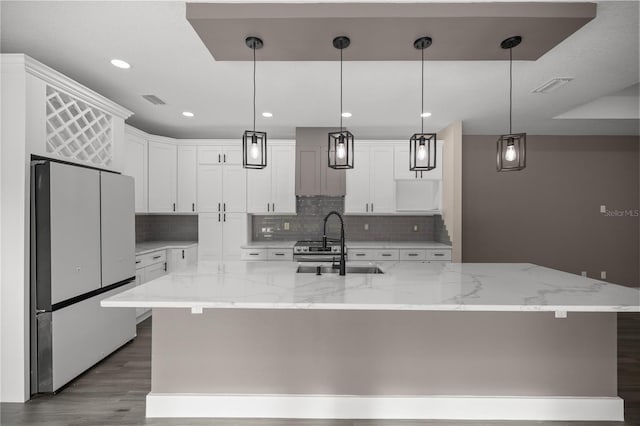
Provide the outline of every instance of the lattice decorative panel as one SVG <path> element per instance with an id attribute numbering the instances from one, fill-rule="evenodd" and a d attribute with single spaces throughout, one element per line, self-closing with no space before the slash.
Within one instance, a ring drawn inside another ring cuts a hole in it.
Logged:
<path id="1" fill-rule="evenodd" d="M 65 93 L 57 91 L 54 87 L 47 86 L 46 125 L 47 137 L 46 148 L 47 152 L 61 157 L 88 162 L 102 166 L 109 166 L 112 161 L 112 147 L 113 143 L 112 130 L 112 117 L 88 104 Z"/>

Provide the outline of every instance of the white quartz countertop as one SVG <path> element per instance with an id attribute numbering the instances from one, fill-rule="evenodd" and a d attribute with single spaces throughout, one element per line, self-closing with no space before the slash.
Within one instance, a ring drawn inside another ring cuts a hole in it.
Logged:
<path id="1" fill-rule="evenodd" d="M 333 274 L 316 275 L 296 273 L 297 262 L 237 261 L 233 262 L 201 262 L 187 269 L 175 272 L 103 300 L 100 305 L 109 307 L 191 308 L 194 312 L 211 308 L 256 309 L 393 310 L 459 311 L 545 311 L 568 312 L 640 312 L 640 290 L 633 289 L 530 264 L 387 262 L 380 266 L 385 274 L 348 274 L 343 277 Z M 366 262 L 349 262 L 349 264 L 363 264 Z"/>
<path id="2" fill-rule="evenodd" d="M 347 240 L 346 245 L 348 249 L 451 249 L 450 245 L 432 241 L 418 242 L 383 241 L 368 241 L 364 242 Z M 272 248 L 277 249 L 288 248 L 292 248 L 297 241 L 255 241 L 243 245 L 242 248 L 249 249 L 265 249 Z"/>
<path id="3" fill-rule="evenodd" d="M 198 245 L 197 241 L 148 241 L 150 242 L 137 243 L 135 247 L 135 251 L 136 255 L 140 255 L 144 254 L 158 250 L 169 249 L 186 249 Z"/>

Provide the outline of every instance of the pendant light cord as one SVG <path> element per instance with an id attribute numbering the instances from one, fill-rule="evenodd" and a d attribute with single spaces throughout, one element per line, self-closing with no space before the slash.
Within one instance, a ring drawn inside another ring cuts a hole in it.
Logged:
<path id="1" fill-rule="evenodd" d="M 253 130 L 255 134 L 256 111 L 256 51 L 255 47 L 251 50 L 253 50 Z"/>
<path id="2" fill-rule="evenodd" d="M 509 89 L 509 96 L 510 98 L 509 103 L 510 101 L 509 108 L 509 134 L 512 134 L 512 48 L 509 48 L 509 58 L 510 62 L 509 75 L 509 82 L 510 80 Z"/>
<path id="3" fill-rule="evenodd" d="M 424 49 L 425 48 L 421 49 L 421 109 L 420 113 L 421 121 L 421 133 L 424 133 L 424 119 L 423 115 L 424 111 Z"/>
<path id="4" fill-rule="evenodd" d="M 342 114 L 343 110 L 343 50 L 341 47 L 340 52 L 340 132 L 344 131 L 343 130 Z"/>

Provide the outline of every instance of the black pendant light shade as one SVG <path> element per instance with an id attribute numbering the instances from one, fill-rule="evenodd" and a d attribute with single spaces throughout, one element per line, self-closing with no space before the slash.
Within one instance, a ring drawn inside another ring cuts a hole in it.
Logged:
<path id="1" fill-rule="evenodd" d="M 340 131 L 328 133 L 328 167 L 335 169 L 352 169 L 354 166 L 354 135 L 342 127 L 342 55 L 343 49 L 347 48 L 350 44 L 350 39 L 344 35 L 333 39 L 333 46 L 340 51 Z"/>
<path id="2" fill-rule="evenodd" d="M 506 171 L 516 171 L 523 170 L 526 166 L 526 133 L 512 133 L 512 49 L 521 43 L 522 37 L 518 36 L 514 36 L 506 39 L 501 42 L 501 48 L 509 50 L 509 62 L 510 66 L 509 85 L 509 134 L 501 135 L 497 142 L 497 171 L 501 172 Z"/>
<path id="3" fill-rule="evenodd" d="M 253 52 L 253 130 L 246 130 L 243 134 L 242 142 L 243 152 L 243 167 L 249 169 L 262 169 L 266 167 L 267 163 L 267 132 L 255 131 L 256 103 L 256 61 L 255 50 L 263 47 L 263 41 L 257 37 L 246 37 L 245 43 Z"/>
<path id="4" fill-rule="evenodd" d="M 424 128 L 423 123 L 424 119 L 423 115 L 424 111 L 424 49 L 428 48 L 432 43 L 432 38 L 424 36 L 419 38 L 414 41 L 414 47 L 421 51 L 421 83 L 421 109 L 420 113 L 421 117 L 421 132 L 413 134 L 410 139 L 410 171 L 428 171 L 436 168 L 436 143 L 437 135 L 434 133 L 424 133 Z"/>

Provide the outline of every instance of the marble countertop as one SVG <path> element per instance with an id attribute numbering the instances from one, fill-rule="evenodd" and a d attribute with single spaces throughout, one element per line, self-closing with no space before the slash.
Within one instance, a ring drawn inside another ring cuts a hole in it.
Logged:
<path id="1" fill-rule="evenodd" d="M 348 274 L 343 277 L 333 274 L 316 275 L 296 273 L 297 262 L 236 261 L 232 262 L 201 262 L 187 269 L 175 272 L 103 300 L 100 305 L 109 307 L 191 308 L 195 312 L 209 308 L 260 309 L 398 310 L 455 311 L 544 311 L 569 312 L 640 312 L 640 290 L 633 289 L 530 264 L 391 262 L 380 265 L 385 274 Z M 367 262 L 349 262 L 349 264 L 364 264 Z"/>
<path id="2" fill-rule="evenodd" d="M 451 249 L 450 245 L 432 241 L 418 242 L 383 241 L 368 241 L 364 242 L 347 240 L 346 245 L 348 249 Z M 273 248 L 277 249 L 288 248 L 292 248 L 297 241 L 254 241 L 240 246 L 245 249 L 258 249 Z"/>
<path id="3" fill-rule="evenodd" d="M 147 242 L 137 243 L 135 247 L 135 254 L 140 255 L 159 250 L 176 248 L 177 249 L 184 249 L 189 248 L 198 244 L 198 241 L 149 241 Z"/>

